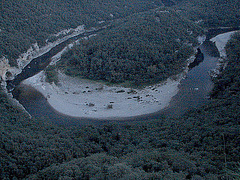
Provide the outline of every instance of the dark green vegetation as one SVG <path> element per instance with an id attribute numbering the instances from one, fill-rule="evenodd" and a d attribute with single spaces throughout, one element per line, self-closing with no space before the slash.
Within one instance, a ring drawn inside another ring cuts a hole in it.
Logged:
<path id="1" fill-rule="evenodd" d="M 121 179 L 218 179 L 236 178 L 239 177 L 240 127 L 240 108 L 239 104 L 240 96 L 239 90 L 240 82 L 240 63 L 240 34 L 236 34 L 233 38 L 227 45 L 228 65 L 214 81 L 215 85 L 211 98 L 210 103 L 200 108 L 195 109 L 181 117 L 176 118 L 160 117 L 158 119 L 147 122 L 130 123 L 121 125 L 114 124 L 106 125 L 99 127 L 88 126 L 79 128 L 54 126 L 48 123 L 46 119 L 35 120 L 30 118 L 14 106 L 3 93 L 1 94 L 0 125 L 1 129 L 0 138 L 0 168 L 0 179 L 23 178 L 29 175 L 29 179 Z"/>
<path id="2" fill-rule="evenodd" d="M 125 17 L 138 12 L 141 12 L 156 8 L 164 5 L 174 7 L 180 13 L 194 21 L 203 20 L 204 27 L 229 26 L 239 26 L 239 0 L 207 0 L 203 1 L 193 0 L 131 0 L 127 1 L 111 0 L 104 0 L 100 1 L 92 0 L 71 0 L 66 1 L 62 0 L 58 1 L 46 0 L 42 1 L 32 0 L 33 1 L 21 0 L 16 1 L 14 0 L 2 0 L 0 6 L 1 10 L 0 19 L 0 57 L 4 55 L 9 59 L 12 65 L 16 65 L 15 59 L 22 53 L 26 51 L 30 47 L 32 43 L 38 42 L 39 45 L 44 45 L 47 38 L 53 38 L 52 34 L 56 33 L 64 29 L 78 27 L 76 26 L 84 24 L 88 27 L 97 25 L 99 21 L 108 21 Z M 114 17 L 110 16 L 111 13 Z"/>
<path id="3" fill-rule="evenodd" d="M 54 66 L 48 66 L 45 70 L 46 77 L 46 81 L 50 83 L 54 82 L 56 85 L 59 81 L 58 80 L 57 72 Z"/>
<path id="4" fill-rule="evenodd" d="M 197 22 L 203 26 L 208 28 L 221 27 L 238 27 L 240 24 L 239 20 L 240 18 L 240 10 L 239 12 L 240 1 L 238 0 L 187 0 L 183 0 L 180 4 L 179 3 L 177 8 L 182 15 L 196 22 Z"/>
<path id="5" fill-rule="evenodd" d="M 137 86 L 147 83 L 155 83 L 164 80 L 170 76 L 181 72 L 186 65 L 186 60 L 193 52 L 191 44 L 197 45 L 197 36 L 201 32 L 201 28 L 189 21 L 184 19 L 177 13 L 175 11 L 162 9 L 158 9 L 147 13 L 142 13 L 135 15 L 133 15 L 114 25 L 110 30 L 106 30 L 100 34 L 87 40 L 82 40 L 79 45 L 66 53 L 61 60 L 62 64 L 68 75 L 77 76 L 97 80 L 103 80 L 112 83 L 122 83 L 126 81 Z"/>
<path id="6" fill-rule="evenodd" d="M 89 40 L 83 40 L 80 45 L 71 50 L 64 55 L 60 66 L 64 69 L 66 74 L 73 76 L 77 76 L 90 79 L 101 80 L 112 83 L 123 83 L 136 86 L 154 83 L 162 81 L 171 76 L 181 72 L 186 63 L 186 59 L 193 53 L 192 48 L 189 44 L 196 45 L 196 36 L 202 34 L 202 29 L 198 26 L 209 28 L 223 26 L 239 26 L 239 13 L 240 1 L 216 1 L 211 0 L 202 2 L 186 0 L 170 8 L 164 7 L 150 11 L 136 14 L 127 17 L 120 22 L 114 24 L 112 28 Z M 231 9 L 230 13 L 225 12 Z"/>
<path id="7" fill-rule="evenodd" d="M 162 0 L 131 0 L 127 1 L 111 0 L 100 0 L 102 1 L 94 0 L 61 0 L 57 1 L 47 0 L 42 1 L 34 0 L 30 1 L 24 0 L 2 0 L 0 3 L 1 8 L 0 23 L 0 57 L 3 55 L 10 59 L 11 64 L 16 64 L 15 60 L 18 56 L 29 48 L 32 43 L 38 42 L 39 45 L 44 45 L 47 38 L 51 38 L 51 35 L 67 28 L 75 28 L 80 25 L 84 24 L 88 27 L 97 25 L 99 21 L 108 21 L 124 17 L 134 13 L 144 11 L 155 8 L 162 5 Z"/>
<path id="8" fill-rule="evenodd" d="M 214 81 L 215 83 L 210 102 L 201 108 L 195 109 L 178 118 L 160 117 L 147 122 L 135 122 L 124 124 L 110 124 L 97 127 L 92 126 L 76 127 L 62 127 L 50 124 L 47 119 L 30 119 L 28 115 L 14 105 L 7 95 L 0 90 L 0 179 L 21 179 L 25 178 L 34 179 L 172 179 L 224 179 L 239 178 L 240 130 L 240 91 L 240 63 L 240 35 L 236 34 L 227 46 L 228 65 Z M 102 11 L 102 1 L 53 1 L 56 8 L 52 8 L 51 1 L 7 1 L 2 1 L 1 21 L 1 53 L 13 58 L 28 48 L 30 44 L 36 41 L 42 44 L 49 35 L 69 27 L 75 27 L 82 23 L 111 19 L 110 12 L 117 18 L 131 15 L 143 20 L 145 29 L 136 31 L 150 35 L 146 32 L 154 29 L 147 29 L 153 22 L 145 19 L 154 20 L 155 15 L 139 17 L 131 13 L 147 10 L 155 6 L 158 1 L 154 1 L 155 5 L 145 4 L 153 1 L 110 1 L 103 6 L 109 10 Z M 183 0 L 181 6 L 171 6 L 176 9 L 182 8 L 182 17 L 186 15 L 194 21 L 204 19 L 203 27 L 239 25 L 239 1 L 208 0 L 204 1 L 186 0 L 190 3 Z M 54 81 L 54 68 L 50 67 L 47 71 L 50 81 Z M 173 11 L 172 16 L 180 21 L 190 25 L 193 22 L 177 17 Z M 118 33 L 122 33 L 129 29 L 128 20 Z M 123 2 L 132 8 L 117 8 L 115 3 L 123 4 Z M 85 10 L 83 14 L 78 14 L 80 8 L 79 2 L 83 2 Z M 167 5 L 174 5 L 176 1 L 166 0 Z M 172 36 L 179 35 L 177 29 L 172 27 L 172 32 L 177 31 Z M 179 48 L 178 44 L 170 39 L 175 45 L 171 48 Z M 154 32 L 153 37 L 157 36 L 160 32 Z M 140 2 L 138 7 L 132 2 Z M 118 30 L 113 25 L 111 31 Z M 109 33 L 112 41 L 114 33 Z M 134 38 L 138 35 L 132 32 Z M 188 35 L 184 40 L 190 40 Z M 126 51 L 120 55 L 127 55 Z M 120 19 L 119 24 L 124 23 Z M 182 34 L 187 33 L 183 29 Z M 146 36 L 144 41 L 150 37 Z M 210 20 L 214 17 L 214 21 Z"/>

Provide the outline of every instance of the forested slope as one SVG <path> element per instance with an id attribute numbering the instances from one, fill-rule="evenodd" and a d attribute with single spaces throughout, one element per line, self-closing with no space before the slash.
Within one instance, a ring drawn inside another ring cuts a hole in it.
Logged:
<path id="1" fill-rule="evenodd" d="M 27 178 L 32 179 L 87 179 L 91 178 L 102 179 L 210 179 L 228 179 L 239 177 L 240 125 L 239 118 L 240 107 L 239 102 L 240 98 L 239 89 L 240 81 L 239 77 L 240 43 L 240 34 L 238 33 L 227 45 L 228 64 L 218 77 L 214 79 L 215 85 L 209 104 L 191 111 L 181 117 L 172 119 L 164 117 L 146 122 L 134 122 L 121 125 L 113 124 L 104 125 L 100 127 L 89 126 L 78 128 L 68 128 L 50 125 L 46 120 L 35 120 L 28 117 L 9 102 L 6 96 L 1 95 L 1 121 L 0 148 L 1 152 L 0 169 L 1 179 L 30 177 Z"/>
<path id="2" fill-rule="evenodd" d="M 156 83 L 166 79 L 170 76 L 181 72 L 186 65 L 186 61 L 193 53 L 193 46 L 198 46 L 197 36 L 203 34 L 202 29 L 194 23 L 185 19 L 173 10 L 163 8 L 161 9 L 157 9 L 146 13 L 142 13 L 130 16 L 119 22 L 114 24 L 110 30 L 108 29 L 94 37 L 82 40 L 80 44 L 63 55 L 60 66 L 68 75 L 77 76 L 90 79 L 107 81 L 113 83 L 122 83 L 127 81 L 131 84 L 138 85 L 149 83 Z"/>
<path id="3" fill-rule="evenodd" d="M 202 1 L 196 0 L 183 0 L 181 3 L 176 6 L 176 8 L 183 16 L 187 17 L 192 20 L 197 22 L 203 26 L 207 28 L 222 27 L 239 27 L 240 25 L 240 13 L 239 9 L 240 5 L 240 1 L 236 0 L 200 0 Z"/>
<path id="4" fill-rule="evenodd" d="M 101 21 L 107 21 L 125 17 L 135 13 L 141 12 L 164 6 L 171 6 L 183 14 L 183 16 L 190 18 L 191 20 L 200 22 L 203 20 L 202 24 L 206 27 L 227 26 L 240 26 L 239 17 L 240 17 L 239 6 L 239 0 L 207 0 L 205 1 L 189 0 L 133 0 L 129 1 L 107 0 L 98 1 L 94 0 L 86 1 L 88 0 L 55 1 L 47 0 L 43 1 L 31 0 L 33 1 L 20 0 L 16 1 L 14 0 L 2 1 L 1 3 L 0 30 L 0 57 L 5 56 L 9 59 L 12 65 L 16 65 L 15 59 L 22 53 L 24 53 L 33 43 L 38 42 L 39 45 L 44 45 L 46 39 L 51 37 L 51 35 L 64 29 L 73 28 L 83 24 L 89 27 L 91 26 L 95 26 Z"/>
<path id="5" fill-rule="evenodd" d="M 0 90 L 0 179 L 88 179 L 92 178 L 107 179 L 218 179 L 228 179 L 239 178 L 240 172 L 239 168 L 240 138 L 240 103 L 240 70 L 240 35 L 236 34 L 227 45 L 227 58 L 228 64 L 218 77 L 213 80 L 215 84 L 209 104 L 193 110 L 178 118 L 160 117 L 147 122 L 135 122 L 123 124 L 110 124 L 97 127 L 92 126 L 76 127 L 63 127 L 50 124 L 47 119 L 32 119 L 12 102 L 10 98 Z M 91 26 L 99 21 L 116 19 L 129 16 L 136 17 L 135 22 L 128 19 L 119 20 L 118 24 L 100 37 L 96 37 L 99 41 L 90 38 L 91 45 L 84 41 L 81 50 L 91 50 L 93 44 L 97 48 L 108 47 L 113 40 L 119 40 L 128 31 L 132 32 L 130 38 L 140 37 L 140 41 L 125 40 L 130 49 L 137 47 L 149 50 L 145 53 L 151 57 L 157 51 L 141 42 L 149 42 L 150 46 L 162 44 L 153 41 L 152 39 L 161 37 L 166 42 L 166 38 L 154 24 L 160 20 L 165 26 L 161 28 L 169 37 L 170 43 L 165 43 L 170 54 L 186 46 L 174 40 L 177 36 L 182 36 L 181 42 L 194 41 L 187 36 L 192 30 L 195 36 L 194 27 L 184 27 L 184 31 L 178 32 L 173 19 L 165 14 L 139 17 L 136 13 L 154 8 L 162 5 L 162 1 L 141 1 L 137 0 L 127 1 L 79 1 L 75 0 L 69 1 L 52 1 L 48 0 L 42 1 L 9 0 L 1 2 L 0 31 L 0 56 L 4 55 L 12 59 L 12 65 L 18 55 L 28 49 L 32 43 L 37 42 L 42 45 L 47 38 L 63 29 L 85 24 Z M 164 11 L 168 10 L 172 11 L 172 16 L 177 20 L 187 26 L 192 25 L 194 21 L 199 21 L 198 25 L 208 28 L 218 26 L 239 26 L 239 0 L 208 0 L 204 1 L 190 0 L 181 0 L 181 6 L 177 5 L 177 1 L 164 0 L 163 5 L 173 5 L 170 9 L 165 7 Z M 128 51 L 120 51 L 120 56 L 129 56 Z M 112 57 L 119 51 L 113 47 Z M 182 68 L 183 59 L 180 59 L 178 66 Z M 74 51 L 70 51 L 68 57 L 72 57 Z M 162 64 L 176 69 L 168 63 Z M 175 28 L 169 29 L 169 22 Z M 145 66 L 155 65 L 154 61 Z M 109 34 L 109 42 L 104 36 Z M 140 51 L 132 51 L 140 56 Z M 180 50 L 175 55 L 182 55 Z M 167 51 L 161 58 L 166 58 Z M 165 17 L 158 20 L 158 16 Z M 140 27 L 145 27 L 142 31 Z M 150 49 L 153 53 L 149 54 Z M 169 56 L 170 59 L 175 57 Z M 152 27 L 156 29 L 156 33 Z M 76 46 L 76 50 L 80 51 Z"/>
<path id="6" fill-rule="evenodd" d="M 135 14 L 123 19 L 122 23 L 118 22 L 110 29 L 89 40 L 83 40 L 80 45 L 69 51 L 63 56 L 61 65 L 66 74 L 79 77 L 97 80 L 101 80 L 112 83 L 123 83 L 133 85 L 141 85 L 154 83 L 162 81 L 170 76 L 181 72 L 186 63 L 186 59 L 193 53 L 190 45 L 196 45 L 196 36 L 202 34 L 200 26 L 205 28 L 224 27 L 236 27 L 240 25 L 239 19 L 240 15 L 239 9 L 240 5 L 239 1 L 234 0 L 228 1 L 223 0 L 217 1 L 211 0 L 205 1 L 185 0 L 173 5 L 169 8 L 165 7 L 159 8 L 148 12 Z"/>
<path id="7" fill-rule="evenodd" d="M 47 0 L 43 1 L 31 0 L 33 1 L 20 0 L 16 1 L 14 0 L 4 1 L 1 1 L 0 32 L 0 57 L 5 56 L 12 61 L 9 62 L 14 65 L 16 62 L 14 61 L 20 54 L 24 52 L 30 47 L 32 43 L 38 42 L 39 45 L 44 45 L 47 38 L 51 37 L 51 35 L 64 29 L 75 28 L 80 25 L 85 25 L 88 27 L 97 25 L 99 21 L 107 21 L 124 17 L 134 13 L 148 10 L 163 5 L 161 0 L 133 0 L 129 1 L 107 0 L 98 1 L 94 0 L 76 0 L 66 1 L 62 0 L 58 1 Z"/>

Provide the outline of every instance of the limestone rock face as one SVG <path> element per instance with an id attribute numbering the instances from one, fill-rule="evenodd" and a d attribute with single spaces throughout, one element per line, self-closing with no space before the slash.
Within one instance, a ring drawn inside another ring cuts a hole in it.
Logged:
<path id="1" fill-rule="evenodd" d="M 70 38 L 78 35 L 84 32 L 85 32 L 84 25 L 80 25 L 74 29 L 72 28 L 60 31 L 59 33 L 51 35 L 57 37 L 59 37 L 53 42 L 48 42 L 48 40 L 46 40 L 46 45 L 41 47 L 36 43 L 32 44 L 30 48 L 25 52 L 20 55 L 16 60 L 17 64 L 17 67 L 11 67 L 9 63 L 9 60 L 5 57 L 0 57 L 0 80 L 6 81 L 7 80 L 13 80 L 15 76 L 19 74 L 33 59 L 38 57 L 47 52 L 57 45 L 64 41 L 65 41 Z M 58 36 L 62 35 L 62 37 Z"/>
<path id="2" fill-rule="evenodd" d="M 20 71 L 19 69 L 15 67 L 11 67 L 7 58 L 3 57 L 1 58 L 0 59 L 0 79 L 4 81 L 13 79 L 15 75 L 19 73 Z"/>

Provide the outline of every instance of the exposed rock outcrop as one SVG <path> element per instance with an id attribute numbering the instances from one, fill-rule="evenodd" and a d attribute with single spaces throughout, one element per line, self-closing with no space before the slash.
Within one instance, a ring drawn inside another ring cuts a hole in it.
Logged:
<path id="1" fill-rule="evenodd" d="M 36 43 L 32 44 L 32 46 L 24 53 L 22 53 L 16 61 L 17 63 L 17 67 L 13 67 L 9 65 L 9 60 L 5 57 L 4 56 L 0 58 L 0 77 L 1 81 L 12 80 L 13 80 L 15 76 L 22 72 L 22 69 L 26 67 L 34 58 L 36 58 L 49 51 L 54 47 L 70 38 L 78 35 L 84 32 L 85 32 L 84 25 L 81 25 L 74 29 L 73 28 L 65 30 L 51 36 L 59 37 L 54 42 L 50 42 L 46 41 L 46 45 L 41 47 Z M 61 38 L 58 36 L 62 35 Z"/>

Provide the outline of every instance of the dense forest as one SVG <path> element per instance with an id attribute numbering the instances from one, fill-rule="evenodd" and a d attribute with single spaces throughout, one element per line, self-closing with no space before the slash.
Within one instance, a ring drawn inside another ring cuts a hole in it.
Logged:
<path id="1" fill-rule="evenodd" d="M 239 19 L 240 15 L 239 8 L 239 0 L 207 0 L 203 1 L 191 0 L 130 0 L 126 1 L 114 0 L 103 0 L 99 1 L 93 0 L 81 0 L 55 1 L 47 0 L 43 1 L 31 0 L 33 1 L 21 0 L 16 1 L 14 0 L 1 0 L 0 33 L 0 57 L 4 56 L 7 57 L 12 65 L 16 65 L 15 59 L 22 53 L 26 51 L 33 43 L 37 42 L 41 46 L 46 44 L 46 39 L 53 37 L 54 34 L 64 29 L 73 28 L 83 24 L 87 27 L 98 26 L 100 22 L 106 21 L 106 23 L 115 19 L 126 17 L 135 13 L 142 12 L 152 9 L 165 6 L 174 8 L 185 17 L 204 25 L 205 27 L 228 26 L 240 26 Z"/>
<path id="2" fill-rule="evenodd" d="M 28 49 L 33 43 L 38 42 L 39 45 L 44 45 L 47 38 L 51 38 L 52 35 L 64 29 L 73 28 L 83 24 L 89 27 L 98 25 L 98 22 L 105 21 L 109 21 L 130 15 L 134 13 L 149 10 L 163 5 L 162 0 L 131 0 L 127 1 L 111 0 L 103 0 L 99 1 L 93 0 L 70 0 L 66 1 L 62 0 L 58 1 L 46 0 L 42 1 L 32 0 L 34 1 L 20 0 L 16 1 L 12 0 L 7 1 L 3 0 L 1 2 L 0 31 L 0 57 L 4 55 L 10 60 L 11 64 L 16 65 L 15 59 L 22 53 Z"/>
<path id="3" fill-rule="evenodd" d="M 0 88 L 0 179 L 165 179 L 240 179 L 240 173 L 240 84 L 240 33 L 236 33 L 226 45 L 227 57 L 225 61 L 226 67 L 221 69 L 220 74 L 213 79 L 214 87 L 211 93 L 209 103 L 203 106 L 192 110 L 178 117 L 170 117 L 163 115 L 156 119 L 146 121 L 121 123 L 114 122 L 97 126 L 66 127 L 53 124 L 49 119 L 31 117 L 21 108 L 17 106 L 9 95 Z M 57 67 L 62 68 L 69 74 L 76 76 L 85 76 L 84 71 L 90 72 L 88 77 L 92 79 L 101 79 L 119 83 L 126 80 L 138 83 L 134 78 L 130 78 L 131 74 L 136 75 L 131 67 L 142 69 L 143 73 L 139 75 L 140 83 L 144 83 L 144 79 L 150 79 L 158 72 L 161 76 L 156 76 L 156 82 L 182 70 L 187 57 L 193 52 L 189 44 L 196 45 L 196 37 L 204 29 L 222 26 L 240 26 L 239 0 L 207 0 L 203 1 L 191 0 L 132 0 L 126 1 L 114 0 L 110 1 L 80 0 L 55 1 L 1 0 L 0 39 L 0 56 L 5 56 L 11 59 L 11 65 L 16 64 L 15 59 L 35 42 L 44 45 L 46 39 L 51 37 L 55 33 L 67 28 L 73 28 L 84 23 L 87 27 L 96 26 L 99 21 L 112 21 L 110 29 L 87 41 L 82 41 L 81 45 L 74 48 L 65 54 L 62 61 Z M 101 56 L 108 60 L 111 64 L 105 66 L 107 72 L 114 70 L 114 76 L 102 75 L 103 69 L 98 70 Z M 75 71 L 74 67 L 79 68 L 80 58 L 87 67 L 81 71 Z M 51 74 L 55 67 L 50 67 L 47 71 Z M 138 60 L 140 67 L 136 67 L 134 60 Z M 89 58 L 85 59 L 84 55 L 91 58 L 92 63 L 88 62 Z M 118 73 L 116 67 L 122 67 Z M 91 72 L 95 70 L 98 76 Z"/>
<path id="4" fill-rule="evenodd" d="M 68 75 L 97 80 L 101 80 L 112 83 L 121 83 L 133 86 L 141 86 L 146 84 L 150 84 L 162 81 L 171 76 L 180 73 L 186 65 L 186 61 L 193 53 L 192 46 L 196 46 L 196 36 L 203 34 L 200 26 L 210 28 L 216 27 L 239 26 L 239 7 L 240 5 L 238 1 L 226 1 L 206 1 L 202 2 L 192 1 L 184 1 L 175 6 L 158 8 L 154 10 L 129 16 L 121 22 L 115 23 L 113 28 L 107 30 L 96 37 L 87 40 L 83 40 L 80 45 L 69 51 L 62 57 L 61 67 Z M 231 8 L 231 12 L 226 14 L 226 10 Z"/>
<path id="5" fill-rule="evenodd" d="M 237 0 L 205 0 L 201 1 L 195 0 L 187 0 L 180 2 L 177 7 L 179 12 L 184 16 L 196 22 L 197 22 L 203 26 L 208 28 L 221 27 L 238 27 L 239 25 L 240 14 L 239 10 L 240 2 Z"/>
<path id="6" fill-rule="evenodd" d="M 203 33 L 201 28 L 195 24 L 182 18 L 179 14 L 169 10 L 163 9 L 159 9 L 146 13 L 142 13 L 130 16 L 122 21 L 117 23 L 109 31 L 108 29 L 96 36 L 86 40 L 87 39 L 82 40 L 79 45 L 69 51 L 62 56 L 60 66 L 69 75 L 97 80 L 101 80 L 113 83 L 123 83 L 132 84 L 136 86 L 148 83 L 155 83 L 164 80 L 170 76 L 181 72 L 186 65 L 186 61 L 193 53 L 193 46 L 197 46 L 197 36 Z"/>
<path id="7" fill-rule="evenodd" d="M 240 117 L 240 108 L 239 104 L 240 96 L 239 90 L 240 82 L 239 76 L 240 44 L 240 35 L 238 32 L 227 45 L 227 64 L 226 68 L 222 70 L 220 75 L 214 79 L 215 85 L 211 97 L 210 103 L 199 108 L 194 109 L 182 116 L 176 118 L 160 117 L 147 122 L 135 122 L 124 124 L 119 124 L 115 123 L 103 125 L 99 127 L 90 126 L 80 127 L 62 127 L 51 124 L 45 119 L 30 119 L 28 115 L 24 113 L 13 105 L 6 95 L 1 94 L 1 117 L 1 122 L 0 146 L 1 154 L 0 159 L 1 167 L 0 171 L 1 179 L 25 178 L 34 179 L 226 179 L 239 178 L 240 173 L 239 169 Z"/>

